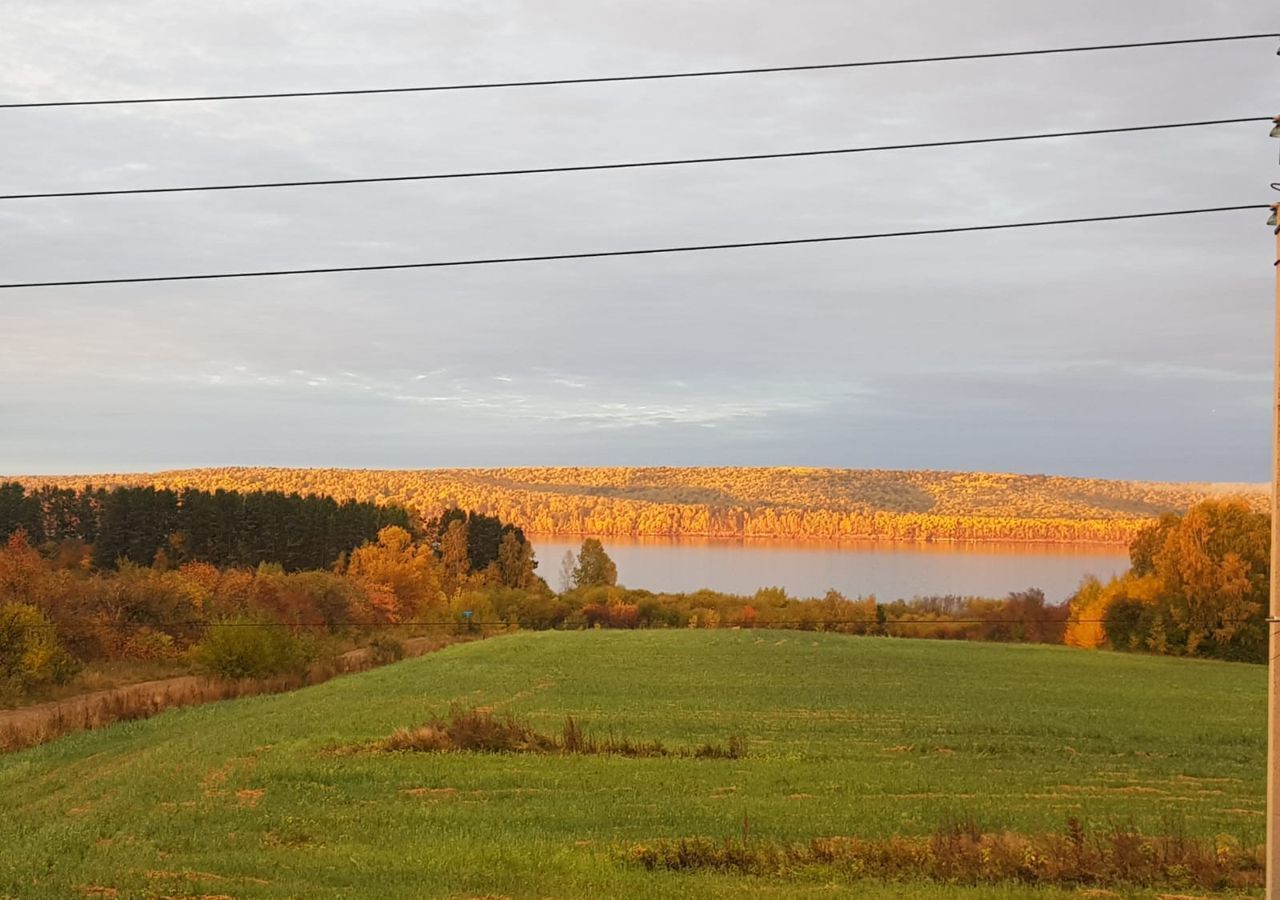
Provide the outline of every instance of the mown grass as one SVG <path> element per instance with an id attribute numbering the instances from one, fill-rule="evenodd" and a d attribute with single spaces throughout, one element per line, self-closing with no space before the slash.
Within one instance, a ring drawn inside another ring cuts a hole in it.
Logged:
<path id="1" fill-rule="evenodd" d="M 178 711 L 0 757 L 0 897 L 67 897 L 101 887 L 124 897 L 227 895 L 235 898 L 338 897 L 652 897 L 825 896 L 955 898 L 1081 897 L 1080 893 L 1015 884 L 973 887 L 917 881 L 851 881 L 817 867 L 781 876 L 651 870 L 627 860 L 634 847 L 683 838 L 742 839 L 787 843 L 834 837 L 928 836 L 945 820 L 971 815 L 986 831 L 1059 832 L 1073 815 L 1092 832 L 1121 826 L 1162 835 L 1173 821 L 1190 836 L 1256 845 L 1263 830 L 1265 672 L 1259 667 L 1024 646 L 981 645 L 752 631 L 590 632 L 521 634 L 459 647 L 296 692 Z M 477 753 L 350 753 L 343 750 L 440 717 L 455 705 L 515 714 L 542 732 L 556 733 L 570 714 L 587 729 L 689 747 L 745 736 L 750 754 L 740 759 Z M 1112 887 L 1120 897 L 1156 897 L 1158 890 Z"/>

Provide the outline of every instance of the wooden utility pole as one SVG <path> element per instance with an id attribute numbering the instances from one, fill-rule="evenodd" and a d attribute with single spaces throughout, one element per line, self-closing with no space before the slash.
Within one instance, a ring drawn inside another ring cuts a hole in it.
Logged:
<path id="1" fill-rule="evenodd" d="M 1280 664 L 1276 663 L 1280 650 L 1280 225 L 1276 222 L 1280 213 L 1280 203 L 1272 207 L 1271 224 L 1276 226 L 1276 252 L 1275 342 L 1273 346 L 1273 363 L 1275 370 L 1275 381 L 1273 387 L 1273 447 L 1271 501 L 1270 586 L 1268 624 L 1268 724 L 1266 846 L 1266 900 L 1280 900 L 1280 773 L 1276 770 L 1280 762 Z"/>

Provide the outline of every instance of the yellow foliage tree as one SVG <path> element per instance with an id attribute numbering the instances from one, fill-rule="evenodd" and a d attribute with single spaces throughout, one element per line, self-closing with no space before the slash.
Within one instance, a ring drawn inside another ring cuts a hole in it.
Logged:
<path id="1" fill-rule="evenodd" d="M 1069 600 L 1069 615 L 1063 642 L 1069 646 L 1087 649 L 1094 649 L 1102 646 L 1105 641 L 1105 634 L 1103 620 L 1108 599 L 1106 589 L 1097 577 L 1090 575 L 1085 577 L 1073 596 Z"/>
<path id="2" fill-rule="evenodd" d="M 372 598 L 394 596 L 394 609 L 385 611 L 387 618 L 396 621 L 408 620 L 445 607 L 440 565 L 430 547 L 414 543 L 411 534 L 397 526 L 390 526 L 379 531 L 377 542 L 353 550 L 345 573 L 364 586 Z"/>

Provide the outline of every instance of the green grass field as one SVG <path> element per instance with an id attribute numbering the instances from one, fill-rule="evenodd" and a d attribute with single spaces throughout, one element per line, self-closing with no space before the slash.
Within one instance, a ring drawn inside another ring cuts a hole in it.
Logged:
<path id="1" fill-rule="evenodd" d="M 949 815 L 972 813 L 986 829 L 1058 830 L 1072 813 L 1093 827 L 1132 820 L 1146 832 L 1163 833 L 1174 816 L 1195 834 L 1263 840 L 1265 673 L 1261 667 L 1026 646 L 965 644 L 752 631 L 619 632 L 523 633 L 466 645 L 296 692 L 177 711 L 0 758 L 0 897 L 408 898 L 413 897 L 686 897 L 1049 898 L 1085 896 L 1071 891 L 840 882 L 810 874 L 791 880 L 646 871 L 624 860 L 626 848 L 662 837 L 738 837 L 748 816 L 753 836 L 791 841 L 830 835 L 928 834 Z M 744 735 L 750 754 L 741 760 L 454 754 L 336 753 L 333 748 L 374 740 L 448 710 L 451 702 L 514 712 L 553 733 L 571 713 L 590 731 L 661 740 L 673 748 Z"/>

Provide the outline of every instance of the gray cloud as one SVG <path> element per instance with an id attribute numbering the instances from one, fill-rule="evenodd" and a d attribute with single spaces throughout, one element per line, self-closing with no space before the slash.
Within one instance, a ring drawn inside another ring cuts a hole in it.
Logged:
<path id="1" fill-rule="evenodd" d="M 1188 219 L 702 255 L 290 279 L 12 292 L 0 298 L 0 471 L 99 470 L 206 464 L 365 465 L 774 463 L 1058 471 L 1093 475 L 1239 480 L 1265 477 L 1269 430 L 1271 235 L 1254 213 Z M 1266 201 L 1276 150 L 1260 125 L 1040 143 L 680 169 L 298 191 L 0 204 L 0 273 L 4 280 L 406 261 L 844 233 Z M 0 111 L 0 190 L 7 191 L 437 171 L 777 150 L 1269 114 L 1274 46 L 1250 44 L 749 78 L 517 91 L 108 109 Z M 13 0 L 0 13 L 0 96 L 16 99 L 407 84 L 884 57 L 1268 30 L 1273 12 L 1267 0 L 1030 3 L 836 2 L 686 4 L 550 2 L 380 3 L 377 10 L 326 2 L 173 4 Z"/>

